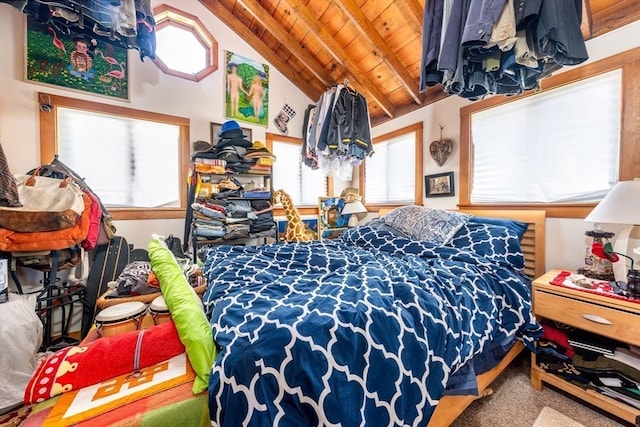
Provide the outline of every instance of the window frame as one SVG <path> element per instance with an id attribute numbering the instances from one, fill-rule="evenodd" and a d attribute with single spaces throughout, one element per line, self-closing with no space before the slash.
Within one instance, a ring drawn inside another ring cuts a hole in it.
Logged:
<path id="1" fill-rule="evenodd" d="M 640 73 L 640 48 L 636 48 L 555 75 L 541 81 L 542 89 L 538 91 L 529 91 L 516 97 L 501 97 L 497 96 L 460 108 L 460 186 L 459 207 L 469 209 L 533 209 L 546 210 L 546 217 L 575 218 L 584 218 L 595 207 L 596 203 L 521 203 L 505 204 L 471 203 L 470 199 L 472 186 L 471 180 L 473 168 L 473 148 L 471 132 L 471 117 L 473 113 L 519 100 L 529 96 L 550 91 L 563 86 L 618 69 L 622 70 L 622 103 L 621 108 L 619 180 L 630 180 L 640 176 L 640 152 L 637 148 L 637 143 L 640 133 L 640 123 L 637 119 L 640 115 L 640 100 L 637 95 L 640 91 L 640 81 L 637 77 Z"/>
<path id="2" fill-rule="evenodd" d="M 189 132 L 190 120 L 186 118 L 134 109 L 114 105 L 97 103 L 90 101 L 38 92 L 38 100 L 47 99 L 51 108 L 40 108 L 39 118 L 40 122 L 40 164 L 46 164 L 52 161 L 58 152 L 57 133 L 57 108 L 61 107 L 92 112 L 102 114 L 171 124 L 179 127 L 179 144 L 177 158 L 179 165 L 179 183 L 186 183 L 179 188 L 179 207 L 145 208 L 107 208 L 115 220 L 165 219 L 184 218 L 186 210 L 186 185 L 190 159 L 190 139 Z"/>
<path id="3" fill-rule="evenodd" d="M 269 151 L 273 152 L 273 142 L 283 142 L 298 145 L 301 150 L 302 144 L 302 139 L 294 137 L 282 135 L 279 135 L 267 132 L 265 138 L 266 142 L 266 146 Z M 296 208 L 301 215 L 317 215 L 318 211 L 318 205 L 317 202 L 313 205 L 296 206 Z M 327 193 L 327 197 L 333 197 L 333 180 L 330 176 L 326 178 Z M 285 212 L 283 208 L 279 207 L 274 207 L 274 215 L 279 216 L 284 216 Z M 277 158 L 272 168 L 278 167 Z"/>
<path id="4" fill-rule="evenodd" d="M 192 33 L 204 48 L 206 53 L 206 63 L 208 64 L 205 68 L 194 74 L 187 73 L 172 69 L 165 64 L 157 54 L 153 61 L 159 69 L 166 74 L 198 82 L 214 72 L 218 69 L 218 42 L 197 17 L 168 5 L 162 4 L 153 9 L 154 17 L 157 31 L 168 26 L 174 26 Z"/>
<path id="5" fill-rule="evenodd" d="M 372 141 L 374 154 L 375 156 L 375 145 L 403 135 L 415 132 L 415 176 L 414 201 L 416 205 L 422 205 L 423 197 L 423 182 L 424 178 L 423 161 L 423 122 L 419 122 L 414 124 L 395 130 L 380 136 L 374 137 Z M 365 182 L 366 176 L 366 158 L 363 163 L 359 166 L 359 191 L 362 196 L 363 202 L 370 213 L 377 212 L 381 209 L 387 209 L 401 206 L 406 204 L 383 203 L 377 204 L 367 203 L 366 198 Z"/>

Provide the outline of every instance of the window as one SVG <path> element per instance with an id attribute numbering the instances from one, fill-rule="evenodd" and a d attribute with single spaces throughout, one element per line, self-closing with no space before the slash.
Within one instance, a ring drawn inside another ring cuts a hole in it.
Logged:
<path id="1" fill-rule="evenodd" d="M 640 48 L 625 53 L 583 66 L 544 80 L 545 91 L 514 98 L 496 97 L 461 108 L 461 187 L 460 206 L 465 207 L 525 207 L 547 209 L 547 216 L 583 218 L 617 181 L 640 176 L 640 158 L 633 135 L 640 130 L 637 123 L 638 105 L 631 96 L 640 89 L 640 85 L 632 80 L 630 70 L 640 67 Z"/>
<path id="2" fill-rule="evenodd" d="M 156 58 L 154 62 L 164 73 L 198 82 L 218 69 L 218 46 L 216 40 L 200 21 L 197 17 L 166 5 L 162 5 L 154 9 L 154 16 L 156 23 Z"/>
<path id="3" fill-rule="evenodd" d="M 117 219 L 156 218 L 178 218 L 184 215 L 185 186 L 189 155 L 188 131 L 190 123 L 187 119 L 45 94 L 40 94 L 40 99 L 50 101 L 51 109 L 42 109 L 40 114 L 41 128 L 41 163 L 51 161 L 56 154 L 83 178 Z"/>
<path id="4" fill-rule="evenodd" d="M 301 139 L 276 135 L 267 133 L 267 145 L 276 157 L 276 161 L 273 168 L 273 190 L 284 189 L 291 197 L 295 207 L 314 207 L 317 214 L 318 197 L 326 197 L 328 193 L 328 178 L 324 176 L 321 170 L 314 170 L 301 163 Z"/>
<path id="5" fill-rule="evenodd" d="M 474 167 L 472 176 L 471 203 L 509 203 L 513 202 L 530 203 L 595 202 L 601 199 L 617 180 L 620 126 L 621 70 L 615 70 L 610 72 L 550 91 L 472 114 L 471 127 L 474 149 Z M 598 165 L 598 167 L 587 167 L 583 165 Z"/>
<path id="6" fill-rule="evenodd" d="M 422 183 L 423 175 L 422 160 L 423 132 L 422 123 L 418 123 L 373 139 L 374 155 L 366 158 L 360 174 L 360 190 L 367 205 L 393 206 L 407 204 L 422 204 Z"/>

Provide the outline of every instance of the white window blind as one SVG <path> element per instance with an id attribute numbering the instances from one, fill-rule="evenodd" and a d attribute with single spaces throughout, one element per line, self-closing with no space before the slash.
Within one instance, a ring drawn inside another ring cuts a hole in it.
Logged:
<path id="1" fill-rule="evenodd" d="M 179 150 L 179 127 L 174 125 L 58 107 L 57 112 L 57 130 L 58 152 L 60 159 L 82 176 L 107 207 L 179 207 L 180 181 L 178 156 Z"/>
<path id="2" fill-rule="evenodd" d="M 366 203 L 373 204 L 391 203 L 395 204 L 408 203 L 415 203 L 415 156 L 416 132 L 412 131 L 385 141 L 374 144 L 374 155 L 365 159 L 365 187 Z"/>
<path id="3" fill-rule="evenodd" d="M 473 146 L 473 162 L 471 203 L 566 203 L 599 201 L 618 180 L 621 110 L 621 70 L 616 70 L 569 85 L 476 113 L 471 115 L 471 126 Z"/>
<path id="4" fill-rule="evenodd" d="M 318 197 L 327 197 L 327 179 L 320 169 L 314 170 L 301 163 L 301 146 L 298 144 L 294 144 L 286 142 L 273 141 L 273 152 L 277 159 L 273 168 L 273 190 L 282 189 L 290 195 L 295 206 L 317 206 Z"/>

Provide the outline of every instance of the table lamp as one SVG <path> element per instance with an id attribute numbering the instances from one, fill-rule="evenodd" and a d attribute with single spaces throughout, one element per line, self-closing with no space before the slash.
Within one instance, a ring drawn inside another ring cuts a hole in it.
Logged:
<path id="1" fill-rule="evenodd" d="M 633 259 L 627 256 L 630 235 L 633 227 L 640 224 L 640 178 L 636 178 L 631 181 L 621 181 L 616 184 L 585 219 L 585 221 L 594 222 L 597 229 L 603 223 L 628 225 L 618 235 L 613 248 L 613 252 L 623 255 L 618 261 L 613 263 L 613 268 L 615 280 L 624 282 L 627 277 L 629 267 L 629 278 L 636 276 L 633 266 Z M 628 268 L 626 259 L 631 259 L 631 264 Z"/>
<path id="2" fill-rule="evenodd" d="M 341 198 L 345 199 L 345 205 L 341 211 L 341 215 L 350 215 L 348 223 L 348 227 L 357 227 L 359 220 L 358 215 L 368 212 L 366 208 L 361 201 L 357 188 L 347 188 L 342 191 Z"/>
<path id="3" fill-rule="evenodd" d="M 366 208 L 359 199 L 357 199 L 351 202 L 346 202 L 346 203 L 342 211 L 342 215 L 347 215 L 347 214 L 351 215 L 348 222 L 348 227 L 356 227 L 359 220 L 357 216 L 359 214 L 366 213 L 368 212 Z"/>

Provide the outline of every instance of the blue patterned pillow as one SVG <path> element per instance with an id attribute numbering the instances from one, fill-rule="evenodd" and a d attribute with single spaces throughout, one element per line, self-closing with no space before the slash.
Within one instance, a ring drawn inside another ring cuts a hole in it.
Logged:
<path id="1" fill-rule="evenodd" d="M 509 219 L 488 217 L 472 216 L 469 220 L 469 222 L 481 223 L 495 225 L 503 226 L 507 228 L 517 236 L 521 240 L 528 227 L 528 224 L 518 221 Z"/>
<path id="2" fill-rule="evenodd" d="M 447 245 L 460 249 L 474 252 L 496 263 L 513 267 L 517 269 L 523 269 L 525 264 L 525 260 L 521 251 L 520 240 L 518 236 L 513 231 L 506 227 L 487 223 L 479 223 L 469 221 L 462 226 Z"/>
<path id="3" fill-rule="evenodd" d="M 437 245 L 446 244 L 469 219 L 469 215 L 439 209 L 435 209 L 414 205 L 396 208 L 384 217 L 384 220 L 387 225 L 396 229 L 407 235 L 411 240 L 427 241 Z"/>
<path id="4" fill-rule="evenodd" d="M 409 238 L 406 234 L 399 230 L 386 224 L 383 218 L 376 218 L 367 222 L 365 225 L 378 230 L 384 231 L 388 231 L 400 237 Z"/>

